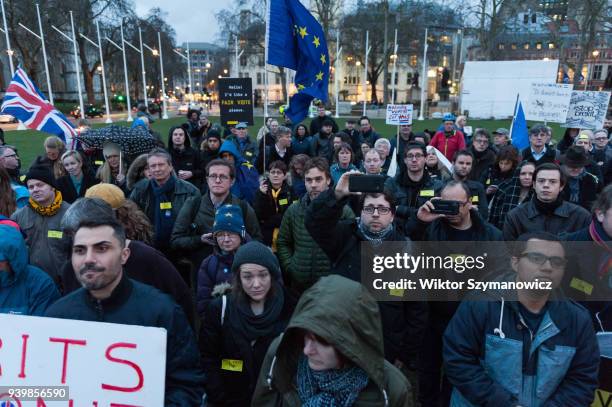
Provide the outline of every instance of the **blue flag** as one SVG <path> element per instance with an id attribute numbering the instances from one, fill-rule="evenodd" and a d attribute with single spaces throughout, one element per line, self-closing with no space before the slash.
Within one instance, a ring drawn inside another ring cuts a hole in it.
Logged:
<path id="1" fill-rule="evenodd" d="M 329 68 L 329 57 L 327 45 L 322 27 L 304 6 L 297 0 L 271 0 L 267 37 L 268 58 L 267 63 L 288 68 L 296 71 L 295 82 L 298 92 L 291 97 L 289 107 L 285 112 L 294 124 L 300 123 L 307 115 L 309 106 L 312 100 L 316 98 L 326 102 L 328 97 Z"/>
<path id="2" fill-rule="evenodd" d="M 512 123 L 511 133 L 512 143 L 519 151 L 529 146 L 529 142 L 527 125 L 524 112 L 522 106 L 521 102 L 519 101 Z"/>

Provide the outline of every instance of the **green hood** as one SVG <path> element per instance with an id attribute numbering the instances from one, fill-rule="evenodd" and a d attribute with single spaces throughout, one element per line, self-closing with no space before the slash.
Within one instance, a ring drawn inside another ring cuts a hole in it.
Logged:
<path id="1" fill-rule="evenodd" d="M 276 363 L 272 363 L 271 374 L 280 390 L 290 389 L 294 384 L 297 362 L 303 350 L 303 344 L 299 329 L 311 331 L 331 344 L 348 359 L 367 372 L 370 379 L 385 394 L 384 355 L 381 323 L 378 304 L 361 284 L 337 275 L 331 275 L 320 279 L 316 284 L 302 294 L 276 353 Z"/>

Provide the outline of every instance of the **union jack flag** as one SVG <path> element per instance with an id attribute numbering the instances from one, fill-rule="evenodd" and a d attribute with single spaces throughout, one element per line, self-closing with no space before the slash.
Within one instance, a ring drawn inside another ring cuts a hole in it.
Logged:
<path id="1" fill-rule="evenodd" d="M 2 113 L 6 113 L 13 116 L 23 123 L 27 128 L 38 130 L 57 135 L 64 141 L 69 148 L 72 147 L 73 137 L 78 133 L 74 127 L 63 114 L 47 101 L 43 95 L 21 67 L 18 67 L 6 91 L 5 96 L 0 109 Z"/>

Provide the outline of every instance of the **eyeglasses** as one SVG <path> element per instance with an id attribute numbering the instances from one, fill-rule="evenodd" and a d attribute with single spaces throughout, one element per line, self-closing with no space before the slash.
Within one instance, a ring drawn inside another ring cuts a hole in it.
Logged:
<path id="1" fill-rule="evenodd" d="M 211 181 L 215 181 L 218 180 L 223 181 L 227 181 L 231 178 L 229 176 L 222 174 L 220 175 L 212 174 L 207 176 L 207 179 Z"/>
<path id="2" fill-rule="evenodd" d="M 391 208 L 390 207 L 380 206 L 375 207 L 373 206 L 367 206 L 363 208 L 363 212 L 367 214 L 374 214 L 375 211 L 378 211 L 379 215 L 386 215 L 390 213 L 391 212 Z"/>
<path id="3" fill-rule="evenodd" d="M 216 238 L 227 239 L 239 238 L 240 236 L 234 233 L 228 232 L 217 232 L 215 235 Z"/>
<path id="4" fill-rule="evenodd" d="M 549 257 L 541 253 L 535 252 L 527 252 L 520 255 L 521 258 L 525 257 L 531 262 L 539 266 L 543 266 L 548 260 L 552 268 L 561 269 L 565 267 L 568 261 L 565 258 L 557 256 L 553 256 Z"/>
<path id="5" fill-rule="evenodd" d="M 423 154 L 407 154 L 406 157 L 408 160 L 417 159 L 421 159 L 425 157 Z"/>

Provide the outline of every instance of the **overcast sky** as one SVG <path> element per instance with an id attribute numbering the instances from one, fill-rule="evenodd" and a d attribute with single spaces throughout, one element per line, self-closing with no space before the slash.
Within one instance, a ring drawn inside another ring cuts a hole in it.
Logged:
<path id="1" fill-rule="evenodd" d="M 146 16 L 151 8 L 158 7 L 167 13 L 166 20 L 175 29 L 177 36 L 177 45 L 187 41 L 192 42 L 215 42 L 218 31 L 218 26 L 215 17 L 215 13 L 230 5 L 230 0 L 133 0 L 136 6 L 136 13 L 141 17 Z"/>

